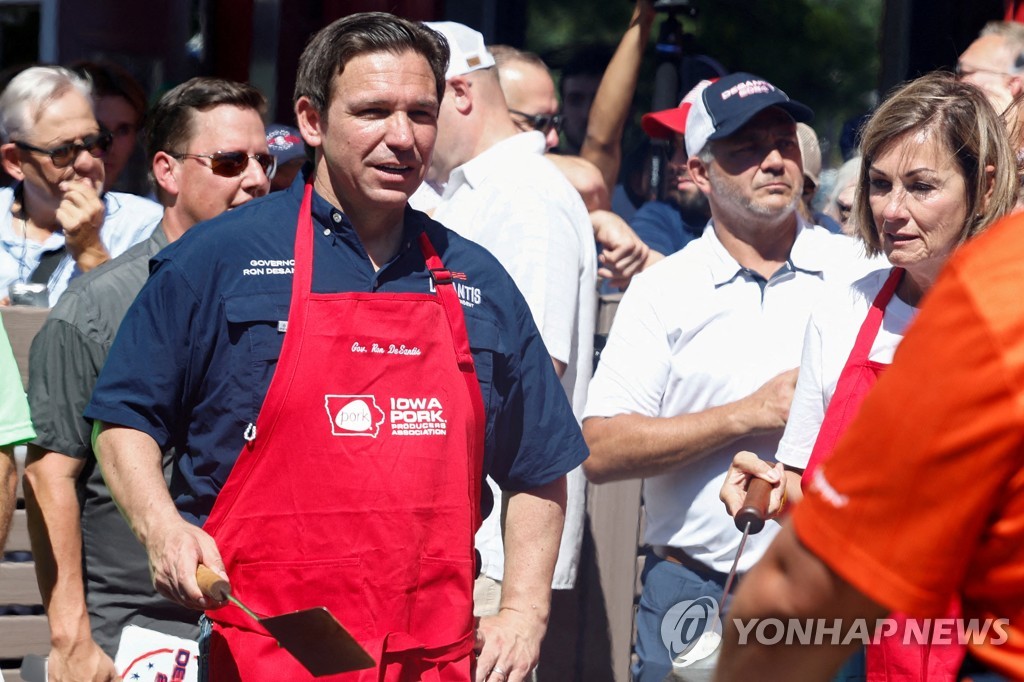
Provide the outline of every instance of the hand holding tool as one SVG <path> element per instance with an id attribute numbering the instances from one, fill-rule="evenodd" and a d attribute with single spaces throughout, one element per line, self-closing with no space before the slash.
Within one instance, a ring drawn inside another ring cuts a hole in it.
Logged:
<path id="1" fill-rule="evenodd" d="M 272 637 L 315 677 L 368 668 L 375 666 L 375 661 L 325 607 L 315 607 L 273 617 L 263 617 L 251 610 L 233 595 L 230 584 L 204 565 L 199 565 L 197 569 L 197 580 L 204 595 L 219 601 L 229 601 L 262 625 Z"/>
<path id="2" fill-rule="evenodd" d="M 754 476 L 749 483 L 743 505 L 734 516 L 735 525 L 743 534 L 721 596 L 715 616 L 720 619 L 724 604 L 736 575 L 738 563 L 749 535 L 759 533 L 765 525 L 772 487 L 767 481 Z M 702 682 L 712 680 L 720 649 L 721 633 L 713 629 L 704 632 L 692 646 L 673 660 L 673 675 L 675 679 L 687 682 Z"/>

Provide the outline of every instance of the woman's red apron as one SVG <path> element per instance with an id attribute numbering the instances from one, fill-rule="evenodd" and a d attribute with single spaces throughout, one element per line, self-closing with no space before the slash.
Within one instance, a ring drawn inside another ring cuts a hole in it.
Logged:
<path id="1" fill-rule="evenodd" d="M 448 273 L 424 233 L 419 244 L 435 282 L 437 294 L 311 293 L 313 237 L 311 185 L 307 185 L 297 224 L 294 277 L 288 324 L 280 358 L 256 425 L 255 438 L 243 448 L 204 527 L 216 539 L 235 592 L 258 614 L 273 615 L 325 605 L 379 663 L 376 669 L 320 678 L 349 682 L 466 682 L 472 679 L 474 632 L 471 592 L 475 573 L 474 534 L 478 526 L 485 415 L 460 305 Z M 214 624 L 210 645 L 210 679 L 216 682 L 313 679 L 310 674 L 235 606 L 206 612 Z"/>
<path id="2" fill-rule="evenodd" d="M 822 425 L 801 481 L 803 487 L 810 485 L 815 471 L 831 454 L 840 438 L 855 417 L 864 399 L 888 365 L 869 360 L 870 352 L 882 323 L 884 312 L 900 282 L 904 272 L 902 268 L 894 268 L 874 300 L 856 338 L 853 348 L 837 382 L 835 391 L 826 411 Z M 914 637 L 906 638 L 907 617 L 901 614 L 889 614 L 897 623 L 896 632 L 866 647 L 866 679 L 870 682 L 954 681 L 965 651 L 955 643 L 947 645 L 903 643 L 915 641 Z M 953 604 L 949 617 L 959 617 L 959 605 Z"/>

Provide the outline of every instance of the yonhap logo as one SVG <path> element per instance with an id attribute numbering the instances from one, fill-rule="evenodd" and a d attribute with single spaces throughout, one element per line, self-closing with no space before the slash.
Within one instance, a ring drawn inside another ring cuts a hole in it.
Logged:
<path id="1" fill-rule="evenodd" d="M 679 602 L 671 607 L 666 613 L 661 624 L 661 638 L 672 660 L 695 646 L 703 634 L 716 631 L 720 636 L 722 630 L 717 602 L 709 596 L 703 596 L 696 599 Z"/>
<path id="2" fill-rule="evenodd" d="M 385 418 L 385 413 L 377 404 L 374 395 L 333 395 L 327 394 L 325 398 L 325 406 L 331 425 L 332 435 L 339 436 L 365 436 L 376 438 Z"/>

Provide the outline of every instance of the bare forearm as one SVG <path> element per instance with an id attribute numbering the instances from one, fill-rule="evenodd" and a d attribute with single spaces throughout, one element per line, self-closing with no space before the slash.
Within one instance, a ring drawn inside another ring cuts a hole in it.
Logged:
<path id="1" fill-rule="evenodd" d="M 12 447 L 2 447 L 0 451 L 0 551 L 2 551 L 8 535 L 11 521 L 16 504 L 16 496 L 17 476 Z"/>
<path id="2" fill-rule="evenodd" d="M 742 403 L 737 402 L 695 413 L 668 417 L 651 417 L 634 414 L 624 414 L 606 418 L 592 417 L 584 422 L 583 431 L 591 453 L 583 465 L 588 479 L 597 483 L 654 476 L 693 461 L 750 433 L 750 429 L 745 423 Z"/>
<path id="3" fill-rule="evenodd" d="M 823 619 L 830 624 L 839 619 L 842 624 L 839 642 L 858 617 L 872 623 L 885 615 L 886 609 L 871 601 L 838 576 L 800 543 L 791 526 L 787 523 L 766 554 L 745 577 L 730 608 L 716 678 L 718 682 L 749 680 L 826 680 L 856 648 L 860 639 L 846 646 L 836 645 L 773 646 L 759 643 L 752 635 L 741 645 L 736 621 L 747 623 L 756 618 L 798 619 L 804 621 Z"/>
<path id="4" fill-rule="evenodd" d="M 550 607 L 551 584 L 558 553 L 565 515 L 566 495 L 565 477 L 561 477 L 548 485 L 529 491 L 509 494 L 505 522 L 504 542 L 506 555 L 501 608 L 514 610 L 535 620 L 539 626 L 546 628 Z"/>
<path id="5" fill-rule="evenodd" d="M 623 414 L 608 418 L 590 418 L 585 421 L 583 430 L 591 455 L 584 464 L 584 471 L 590 480 L 597 482 L 654 476 L 695 460 L 742 437 L 767 433 L 780 433 L 786 423 L 798 372 L 793 368 L 774 376 L 751 394 L 736 401 L 697 412 L 670 417 L 649 417 L 633 414 Z"/>
<path id="6" fill-rule="evenodd" d="M 94 444 L 104 477 L 114 499 L 134 532 L 146 549 L 155 588 L 160 594 L 189 608 L 203 610 L 216 602 L 203 596 L 196 579 L 197 565 L 204 564 L 226 579 L 223 563 L 214 541 L 207 533 L 182 518 L 170 497 L 162 471 L 160 446 L 148 435 L 135 430 L 103 424 Z"/>
<path id="7" fill-rule="evenodd" d="M 796 470 L 787 468 L 785 477 L 786 487 L 787 501 L 790 506 L 798 503 L 802 500 L 803 494 L 801 484 L 802 470 Z"/>
<path id="8" fill-rule="evenodd" d="M 144 545 L 155 530 L 163 525 L 181 523 L 181 519 L 169 494 L 161 465 L 161 452 L 157 443 L 148 435 L 135 430 L 104 424 L 96 438 L 95 447 L 97 456 L 104 478 L 113 498 L 135 534 Z"/>
<path id="9" fill-rule="evenodd" d="M 110 259 L 110 254 L 101 242 L 97 243 L 81 250 L 81 251 L 73 256 L 80 271 L 87 272 L 101 265 Z"/>
<path id="10" fill-rule="evenodd" d="M 52 643 L 56 646 L 91 636 L 83 583 L 80 511 L 75 480 L 82 469 L 82 462 L 59 453 L 43 451 L 30 446 L 25 478 L 25 495 L 27 516 L 37 580 L 48 618 Z"/>

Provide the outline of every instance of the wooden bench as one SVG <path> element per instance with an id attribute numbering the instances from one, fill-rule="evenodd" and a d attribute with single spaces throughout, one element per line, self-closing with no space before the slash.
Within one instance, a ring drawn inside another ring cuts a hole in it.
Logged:
<path id="1" fill-rule="evenodd" d="M 19 670 L 23 656 L 30 654 L 46 655 L 49 650 L 49 631 L 45 615 L 0 615 L 0 678 L 5 682 L 21 681 Z M 27 385 L 29 347 L 34 336 L 45 320 L 48 309 L 8 307 L 0 309 L 0 315 L 22 374 L 23 382 Z M 30 561 L 0 561 L 0 605 L 14 604 L 41 608 L 42 602 L 35 576 L 34 563 Z M 21 476 L 24 448 L 19 446 L 16 452 L 19 456 L 18 508 L 15 513 L 11 531 L 5 548 L 6 552 L 30 552 L 30 544 L 22 495 Z"/>

